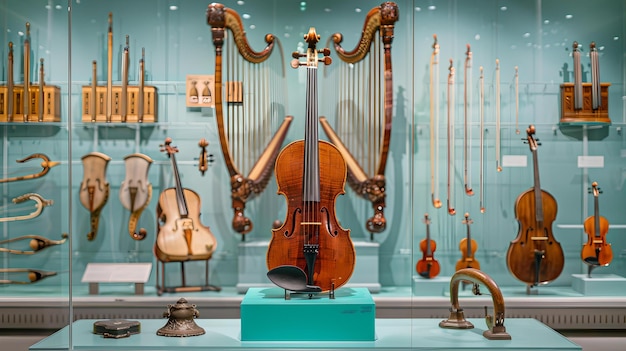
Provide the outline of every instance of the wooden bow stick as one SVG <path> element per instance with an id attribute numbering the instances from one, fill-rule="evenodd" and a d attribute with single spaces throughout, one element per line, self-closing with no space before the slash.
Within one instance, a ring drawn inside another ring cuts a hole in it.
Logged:
<path id="1" fill-rule="evenodd" d="M 25 268 L 0 268 L 0 273 L 7 273 L 11 274 L 16 273 L 27 273 L 28 280 L 18 280 L 4 279 L 0 280 L 0 284 L 31 284 L 39 281 L 49 277 L 57 275 L 57 272 L 47 271 Z"/>
<path id="2" fill-rule="evenodd" d="M 46 248 L 51 246 L 60 245 L 66 242 L 68 238 L 68 234 L 63 232 L 61 240 L 52 240 L 39 235 L 26 235 L 6 240 L 0 241 L 0 245 L 6 244 L 19 241 L 31 239 L 29 243 L 30 250 L 25 250 L 11 249 L 3 247 L 0 247 L 0 252 L 5 252 L 13 254 L 20 254 L 31 255 L 36 253 Z"/>
<path id="3" fill-rule="evenodd" d="M 31 174 L 27 175 L 8 178 L 0 179 L 0 183 L 10 182 L 24 180 L 33 179 L 41 177 L 47 174 L 51 168 L 59 164 L 61 162 L 55 162 L 51 161 L 45 154 L 40 153 L 36 153 L 16 161 L 18 163 L 23 163 L 30 160 L 35 158 L 39 158 L 43 160 L 41 163 L 42 170 L 38 173 Z"/>
<path id="4" fill-rule="evenodd" d="M 23 220 L 34 218 L 40 215 L 45 207 L 53 204 L 53 200 L 48 200 L 44 199 L 41 195 L 34 193 L 28 193 L 12 199 L 12 202 L 16 204 L 31 200 L 36 202 L 36 210 L 27 215 L 16 216 L 10 217 L 6 217 L 0 218 L 0 222 L 5 222 Z"/>

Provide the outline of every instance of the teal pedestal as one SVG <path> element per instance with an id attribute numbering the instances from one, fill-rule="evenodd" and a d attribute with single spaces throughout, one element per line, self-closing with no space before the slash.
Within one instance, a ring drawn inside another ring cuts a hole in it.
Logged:
<path id="1" fill-rule="evenodd" d="M 572 287 L 574 290 L 587 296 L 623 296 L 626 289 L 626 278 L 612 274 L 592 274 L 590 278 L 587 274 L 572 274 Z"/>
<path id="2" fill-rule="evenodd" d="M 442 296 L 449 292 L 450 286 L 450 276 L 440 276 L 430 279 L 424 278 L 420 276 L 413 276 L 413 294 L 417 296 Z"/>
<path id="3" fill-rule="evenodd" d="M 335 299 L 330 299 L 328 294 L 319 294 L 309 298 L 309 294 L 292 294 L 290 300 L 285 300 L 284 290 L 277 288 L 250 288 L 243 299 L 241 305 L 241 341 L 375 341 L 375 304 L 367 288 L 342 288 L 335 290 Z"/>

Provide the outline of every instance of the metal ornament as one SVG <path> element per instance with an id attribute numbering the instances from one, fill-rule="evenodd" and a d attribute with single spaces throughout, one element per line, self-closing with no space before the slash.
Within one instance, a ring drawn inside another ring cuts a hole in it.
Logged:
<path id="1" fill-rule="evenodd" d="M 163 314 L 168 320 L 166 324 L 156 332 L 158 336 L 177 337 L 197 336 L 205 334 L 205 330 L 197 325 L 194 320 L 195 318 L 199 317 L 199 311 L 195 308 L 196 304 L 189 304 L 186 299 L 180 298 L 175 305 L 168 304 L 168 310 Z"/>

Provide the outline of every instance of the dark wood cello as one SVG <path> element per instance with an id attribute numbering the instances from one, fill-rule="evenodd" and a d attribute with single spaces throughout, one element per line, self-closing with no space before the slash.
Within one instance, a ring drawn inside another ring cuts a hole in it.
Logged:
<path id="1" fill-rule="evenodd" d="M 588 242 L 582 246 L 581 257 L 584 262 L 591 266 L 608 266 L 613 257 L 611 245 L 606 241 L 606 237 L 609 227 L 609 221 L 604 217 L 599 215 L 599 195 L 602 191 L 598 186 L 597 182 L 593 182 L 590 192 L 593 193 L 594 199 L 594 215 L 587 218 L 584 223 L 584 230 L 588 237 Z"/>
<path id="2" fill-rule="evenodd" d="M 200 223 L 200 212 L 201 204 L 199 195 L 192 190 L 182 187 L 175 156 L 179 149 L 171 145 L 172 139 L 168 137 L 165 141 L 162 151 L 166 152 L 171 161 L 175 182 L 175 187 L 166 189 L 160 194 L 157 210 L 157 216 L 161 222 L 154 247 L 154 253 L 161 262 L 200 260 L 209 260 L 218 245 L 210 229 Z"/>
<path id="3" fill-rule="evenodd" d="M 475 253 L 478 247 L 478 246 L 475 240 L 471 238 L 470 226 L 473 222 L 469 217 L 469 213 L 465 213 L 463 223 L 467 226 L 466 234 L 466 238 L 463 238 L 460 242 L 459 247 L 462 254 L 462 258 L 457 261 L 456 266 L 456 271 L 465 268 L 471 268 L 480 269 L 480 265 L 479 261 L 475 259 Z"/>
<path id="4" fill-rule="evenodd" d="M 318 58 L 318 52 L 315 47 L 320 38 L 312 27 L 305 37 L 308 47 L 306 55 L 295 53 L 291 66 L 296 68 L 302 65 L 307 67 L 307 104 L 304 140 L 295 141 L 285 147 L 278 155 L 275 166 L 275 173 L 278 186 L 278 193 L 284 195 L 287 201 L 287 214 L 282 226 L 272 230 L 272 237 L 267 252 L 266 261 L 269 270 L 285 265 L 300 267 L 307 275 L 307 285 L 317 286 L 323 291 L 330 291 L 343 285 L 348 281 L 353 272 L 355 261 L 355 253 L 349 230 L 343 229 L 338 222 L 335 215 L 335 201 L 337 196 L 344 193 L 344 186 L 346 181 L 347 167 L 341 154 L 334 145 L 318 139 L 317 86 L 317 73 L 318 61 L 328 65 L 331 62 L 328 49 L 322 50 L 323 58 Z M 306 56 L 306 63 L 300 63 L 298 58 Z"/>
<path id="5" fill-rule="evenodd" d="M 420 242 L 420 249 L 423 253 L 423 257 L 417 262 L 416 266 L 416 270 L 419 275 L 423 277 L 428 279 L 436 277 L 440 271 L 440 266 L 438 261 L 434 257 L 434 252 L 436 249 L 436 242 L 430 238 L 430 226 L 429 228 L 431 222 L 428 214 L 424 214 L 424 222 L 426 226 L 426 238 Z"/>
<path id="6" fill-rule="evenodd" d="M 541 284 L 545 284 L 557 278 L 563 270 L 564 262 L 564 255 L 560 243 L 554 239 L 551 227 L 557 213 L 557 203 L 554 197 L 540 187 L 539 169 L 537 158 L 537 151 L 539 143 L 534 139 L 535 129 L 534 125 L 530 125 L 527 131 L 527 142 L 533 155 L 534 187 L 520 194 L 515 203 L 515 215 L 519 225 L 518 236 L 510 243 L 506 260 L 508 268 L 514 277 L 532 287 Z"/>

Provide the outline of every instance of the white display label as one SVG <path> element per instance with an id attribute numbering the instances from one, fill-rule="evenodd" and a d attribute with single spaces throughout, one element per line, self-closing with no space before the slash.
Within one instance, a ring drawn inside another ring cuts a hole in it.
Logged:
<path id="1" fill-rule="evenodd" d="M 604 157 L 602 156 L 578 156 L 578 168 L 604 168 Z"/>
<path id="2" fill-rule="evenodd" d="M 151 271 L 152 263 L 88 263 L 82 278 L 81 282 L 86 283 L 144 283 L 148 281 Z"/>
<path id="3" fill-rule="evenodd" d="M 502 162 L 502 166 L 505 167 L 526 167 L 527 165 L 527 156 L 525 155 L 503 155 Z"/>

